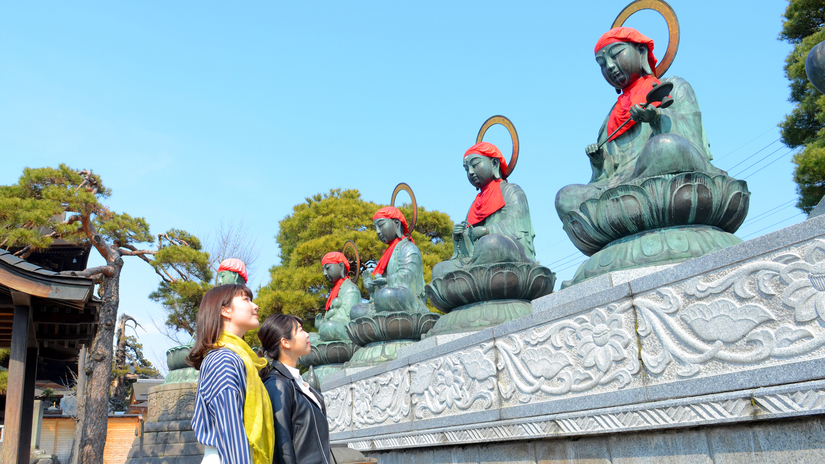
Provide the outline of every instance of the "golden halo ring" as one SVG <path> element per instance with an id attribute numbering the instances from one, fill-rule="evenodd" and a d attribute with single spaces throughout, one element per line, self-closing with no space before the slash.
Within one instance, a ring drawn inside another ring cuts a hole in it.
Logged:
<path id="1" fill-rule="evenodd" d="M 411 188 L 408 184 L 404 183 L 399 183 L 395 188 L 392 194 L 391 201 L 391 206 L 394 206 L 395 200 L 398 193 L 402 191 L 407 191 L 411 199 L 412 205 L 413 217 L 411 222 L 409 225 L 409 232 L 411 236 L 417 222 L 417 204 L 415 196 Z"/>
<path id="2" fill-rule="evenodd" d="M 355 269 L 355 275 L 353 280 L 356 284 L 361 272 L 361 266 L 360 255 L 356 244 L 352 241 L 348 239 L 343 246 L 341 252 L 346 258 L 346 249 L 351 248 L 355 256 L 355 260 L 356 264 Z"/>
<path id="3" fill-rule="evenodd" d="M 663 0 L 636 0 L 626 6 L 613 22 L 612 28 L 621 27 L 624 23 L 632 14 L 645 9 L 650 9 L 659 13 L 665 20 L 668 26 L 669 38 L 668 47 L 666 52 L 660 63 L 656 68 L 656 77 L 661 78 L 667 71 L 672 64 L 674 60 L 679 47 L 680 37 L 680 29 L 678 19 L 673 9 L 668 3 Z"/>
<path id="4" fill-rule="evenodd" d="M 486 132 L 490 127 L 496 124 L 500 124 L 506 128 L 510 132 L 513 148 L 510 160 L 507 167 L 507 171 L 503 176 L 506 180 L 513 172 L 517 162 L 519 153 L 519 140 L 517 132 L 512 122 L 507 117 L 500 115 L 495 115 L 486 120 L 481 127 L 477 136 L 476 143 L 481 143 Z"/>

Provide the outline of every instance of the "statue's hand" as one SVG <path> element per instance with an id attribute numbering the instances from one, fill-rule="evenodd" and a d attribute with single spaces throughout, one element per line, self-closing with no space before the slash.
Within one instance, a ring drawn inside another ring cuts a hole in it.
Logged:
<path id="1" fill-rule="evenodd" d="M 315 318 L 315 328 L 318 329 L 319 329 L 321 324 L 323 323 L 325 314 L 323 313 L 318 313 Z"/>
<path id="2" fill-rule="evenodd" d="M 590 159 L 593 164 L 599 165 L 603 162 L 604 158 L 604 150 L 597 144 L 591 144 L 586 147 L 586 153 Z"/>
<path id="3" fill-rule="evenodd" d="M 379 288 L 383 287 L 387 285 L 387 279 L 380 275 L 373 279 L 373 283 L 375 288 Z"/>
<path id="4" fill-rule="evenodd" d="M 453 232 L 453 237 L 456 241 L 460 240 L 462 236 L 463 236 L 467 229 L 467 225 L 465 222 L 461 222 L 454 225 Z"/>
<path id="5" fill-rule="evenodd" d="M 475 227 L 470 229 L 470 232 L 472 240 L 475 241 L 489 233 L 488 229 L 485 227 Z"/>
<path id="6" fill-rule="evenodd" d="M 646 108 L 642 108 L 638 103 L 630 108 L 630 114 L 631 118 L 635 121 L 640 122 L 652 123 L 657 119 L 659 115 L 659 109 L 652 105 L 648 105 Z"/>

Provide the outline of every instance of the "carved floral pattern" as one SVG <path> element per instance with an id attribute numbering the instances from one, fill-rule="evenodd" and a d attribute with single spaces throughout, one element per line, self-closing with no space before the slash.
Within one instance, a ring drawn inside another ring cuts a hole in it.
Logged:
<path id="1" fill-rule="evenodd" d="M 411 368 L 412 380 L 410 390 L 416 418 L 423 418 L 426 412 L 437 415 L 456 407 L 460 412 L 468 410 L 479 400 L 483 401 L 482 407 L 487 409 L 494 405 L 495 399 L 494 395 L 496 376 L 496 370 L 493 362 L 490 358 L 494 358 L 493 344 L 489 343 L 467 352 L 461 352 L 415 365 Z"/>
<path id="2" fill-rule="evenodd" d="M 696 277 L 686 283 L 683 297 L 669 287 L 650 295 L 634 298 L 638 313 L 638 333 L 643 338 L 652 337 L 662 346 L 643 342 L 642 361 L 649 372 L 660 375 L 672 361 L 680 365 L 676 372 L 681 377 L 695 376 L 711 361 L 740 365 L 757 363 L 770 359 L 781 359 L 805 355 L 825 345 L 825 333 L 814 320 L 825 323 L 825 242 L 816 239 L 802 247 L 777 254 L 770 258 L 747 263 L 717 277 Z M 790 323 L 786 310 L 792 312 L 795 324 Z M 690 297 L 696 301 L 688 304 Z"/>
<path id="3" fill-rule="evenodd" d="M 408 418 L 410 410 L 409 393 L 410 389 L 409 372 L 408 368 L 394 371 L 378 376 L 355 382 L 352 386 L 352 421 L 356 428 L 362 428 L 382 424 L 390 420 L 396 423 Z"/>
<path id="4" fill-rule="evenodd" d="M 631 345 L 632 334 L 625 329 L 625 319 L 632 306 L 628 300 L 622 303 L 609 305 L 606 310 L 597 309 L 584 316 L 529 330 L 525 333 L 512 335 L 495 341 L 499 352 L 498 368 L 507 372 L 512 382 L 506 386 L 499 382 L 499 388 L 503 397 L 510 400 L 518 389 L 520 402 L 530 402 L 536 392 L 541 392 L 548 395 L 560 395 L 587 391 L 597 387 L 615 383 L 617 388 L 624 388 L 629 384 L 640 367 L 635 355 L 635 347 Z"/>
<path id="5" fill-rule="evenodd" d="M 340 432 L 349 429 L 352 423 L 352 391 L 349 386 L 345 386 L 329 391 L 323 392 L 324 399 L 327 410 L 327 416 L 330 432 Z"/>

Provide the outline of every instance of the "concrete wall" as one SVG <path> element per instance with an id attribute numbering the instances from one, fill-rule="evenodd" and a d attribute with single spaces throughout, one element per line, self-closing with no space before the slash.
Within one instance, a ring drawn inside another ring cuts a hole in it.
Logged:
<path id="1" fill-rule="evenodd" d="M 802 463 L 825 463 L 825 418 L 818 416 L 799 420 L 774 421 L 748 425 L 719 426 L 638 433 L 611 434 L 573 438 L 533 440 L 398 450 L 366 453 L 369 457 L 377 458 L 380 464 L 551 464 L 689 464 Z"/>

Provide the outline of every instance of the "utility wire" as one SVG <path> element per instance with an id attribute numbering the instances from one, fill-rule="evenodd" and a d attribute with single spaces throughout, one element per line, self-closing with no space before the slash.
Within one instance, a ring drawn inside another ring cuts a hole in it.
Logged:
<path id="1" fill-rule="evenodd" d="M 563 266 L 567 264 L 580 258 L 581 253 L 577 251 L 571 255 L 568 255 L 573 257 L 571 258 L 558 264 L 558 266 Z"/>
<path id="2" fill-rule="evenodd" d="M 768 166 L 781 159 L 782 159 L 788 154 L 792 153 L 794 151 L 793 149 L 789 150 L 789 151 L 773 160 L 757 170 L 742 179 L 745 180 L 757 173 Z"/>
<path id="3" fill-rule="evenodd" d="M 734 165 L 727 169 L 726 170 L 726 171 L 730 171 L 733 169 L 759 153 L 763 151 L 781 139 L 777 138 L 756 152 L 742 160 L 738 163 Z"/>
<path id="4" fill-rule="evenodd" d="M 780 146 L 779 148 L 761 158 L 747 167 L 734 174 L 730 175 L 734 177 L 741 175 L 749 169 L 757 165 L 766 159 L 775 154 L 784 148 L 786 148 L 784 146 Z"/>
<path id="5" fill-rule="evenodd" d="M 559 269 L 556 271 L 554 272 L 560 272 L 575 266 L 578 266 L 585 262 L 589 258 L 585 257 L 585 259 L 582 259 L 571 264 L 563 268 Z"/>
<path id="6" fill-rule="evenodd" d="M 747 219 L 741 226 L 744 227 L 752 224 L 760 220 L 770 216 L 779 212 L 780 211 L 775 211 L 792 203 L 798 200 L 794 198 L 774 207 L 755 216 Z"/>
<path id="7" fill-rule="evenodd" d="M 758 230 L 747 235 L 742 237 L 744 239 L 748 237 L 752 236 L 760 232 L 780 224 L 794 218 L 798 217 L 799 214 L 805 214 L 801 212 L 799 212 L 783 220 L 777 222 L 771 225 Z"/>
<path id="8" fill-rule="evenodd" d="M 767 130 L 744 144 L 732 151 L 714 160 L 717 161 L 717 162 L 727 157 L 748 145 L 752 142 L 758 139 L 769 132 L 770 132 L 776 128 L 772 127 Z"/>
<path id="9" fill-rule="evenodd" d="M 540 252 L 559 244 L 568 240 L 566 237 L 562 239 L 543 248 L 537 251 L 536 253 Z"/>

